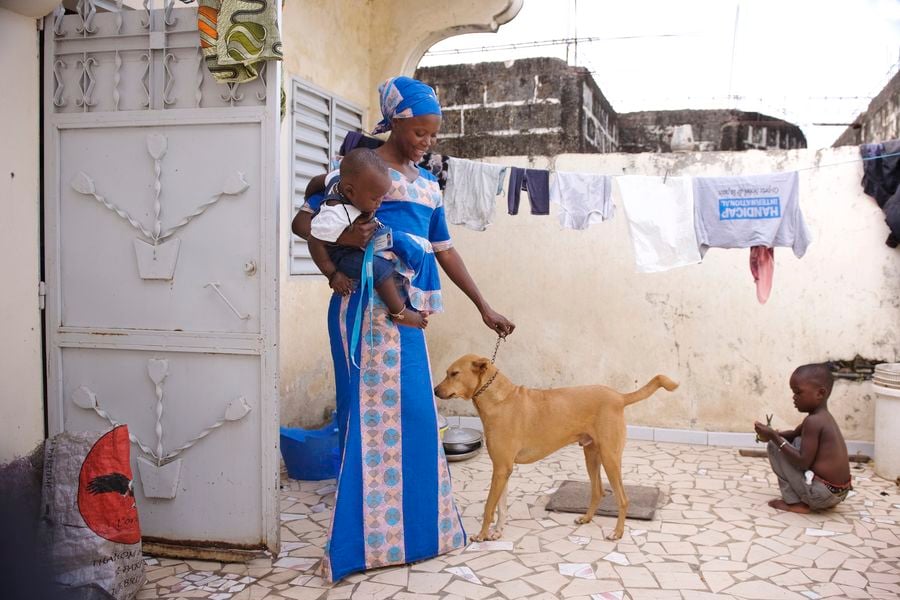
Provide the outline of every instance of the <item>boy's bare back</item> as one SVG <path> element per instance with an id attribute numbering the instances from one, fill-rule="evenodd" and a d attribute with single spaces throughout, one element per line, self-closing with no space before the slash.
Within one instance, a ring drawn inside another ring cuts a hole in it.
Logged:
<path id="1" fill-rule="evenodd" d="M 799 427 L 801 436 L 801 447 L 804 451 L 808 448 L 815 449 L 814 460 L 810 468 L 818 477 L 837 485 L 843 485 L 850 480 L 849 456 L 844 438 L 832 414 L 824 406 L 806 417 Z"/>

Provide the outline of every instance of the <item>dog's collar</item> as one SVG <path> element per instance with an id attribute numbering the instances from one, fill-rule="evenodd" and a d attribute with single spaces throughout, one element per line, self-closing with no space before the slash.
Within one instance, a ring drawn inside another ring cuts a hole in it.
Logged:
<path id="1" fill-rule="evenodd" d="M 471 400 L 474 402 L 480 394 L 482 394 L 492 383 L 498 374 L 499 370 L 495 368 L 495 372 L 486 383 L 481 386 L 472 396 Z"/>
<path id="2" fill-rule="evenodd" d="M 474 402 L 480 394 L 484 392 L 489 387 L 496 377 L 500 370 L 495 370 L 495 372 L 488 381 L 477 390 L 472 396 L 471 400 Z M 491 361 L 492 366 L 494 364 L 500 343 L 505 340 L 505 335 L 499 334 L 497 339 Z"/>

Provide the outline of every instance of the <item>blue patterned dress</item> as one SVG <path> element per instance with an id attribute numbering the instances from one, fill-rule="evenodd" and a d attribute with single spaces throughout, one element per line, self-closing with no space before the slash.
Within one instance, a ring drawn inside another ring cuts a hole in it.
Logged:
<path id="1" fill-rule="evenodd" d="M 428 354 L 423 330 L 398 326 L 389 319 L 387 309 L 377 296 L 361 298 L 359 289 L 349 296 L 334 295 L 329 306 L 328 325 L 335 371 L 338 417 L 343 450 L 333 516 L 323 561 L 324 576 L 334 582 L 356 571 L 423 560 L 462 547 L 467 539 L 453 497 L 449 470 L 439 437 Z M 394 249 L 380 254 L 394 261 L 397 271 L 404 276 L 407 300 L 414 309 L 435 312 L 443 310 L 435 253 L 452 247 L 436 178 L 421 167 L 416 181 L 410 182 L 396 170 L 390 170 L 392 185 L 376 216 L 394 231 Z M 354 316 L 361 301 L 365 309 L 356 357 L 357 369 L 348 356 Z M 314 212 L 318 207 L 312 200 L 303 209 Z M 373 308 L 370 322 L 369 302 Z"/>

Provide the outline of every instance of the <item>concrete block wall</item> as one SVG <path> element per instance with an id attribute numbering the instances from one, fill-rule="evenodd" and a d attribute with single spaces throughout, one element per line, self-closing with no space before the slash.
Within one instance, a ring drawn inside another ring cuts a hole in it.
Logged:
<path id="1" fill-rule="evenodd" d="M 581 68 L 570 67 L 563 60 L 552 58 L 535 58 L 515 61 L 421 68 L 416 71 L 416 76 L 434 87 L 442 104 L 444 123 L 436 152 L 467 158 L 505 154 L 541 154 L 569 152 L 597 152 L 612 151 L 617 148 L 615 112 L 587 71 Z"/>
<path id="2" fill-rule="evenodd" d="M 900 71 L 898 71 L 889 82 L 870 103 L 866 111 L 857 118 L 841 135 L 835 142 L 833 146 L 856 145 L 891 140 L 900 138 Z"/>
<path id="3" fill-rule="evenodd" d="M 733 110 L 668 110 L 625 113 L 619 114 L 620 146 L 623 152 L 670 152 L 674 127 L 690 125 L 699 150 L 739 151 L 750 149 L 794 149 L 806 147 L 806 139 L 799 127 L 786 121 L 758 113 Z"/>

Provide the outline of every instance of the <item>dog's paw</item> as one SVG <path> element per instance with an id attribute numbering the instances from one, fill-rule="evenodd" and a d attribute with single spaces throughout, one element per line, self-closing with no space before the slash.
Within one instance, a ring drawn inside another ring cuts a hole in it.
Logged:
<path id="1" fill-rule="evenodd" d="M 489 536 L 480 532 L 478 534 L 474 534 L 470 536 L 470 542 L 482 542 L 487 540 Z"/>
<path id="2" fill-rule="evenodd" d="M 502 535 L 502 530 L 494 529 L 492 529 L 487 537 L 488 540 L 494 541 L 500 539 Z"/>
<path id="3" fill-rule="evenodd" d="M 580 525 L 590 523 L 592 519 L 584 516 L 583 516 L 576 518 L 574 522 Z"/>
<path id="4" fill-rule="evenodd" d="M 617 531 L 613 531 L 613 532 L 606 536 L 606 539 L 612 541 L 621 539 L 623 536 L 623 532 Z"/>

